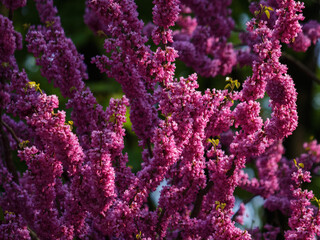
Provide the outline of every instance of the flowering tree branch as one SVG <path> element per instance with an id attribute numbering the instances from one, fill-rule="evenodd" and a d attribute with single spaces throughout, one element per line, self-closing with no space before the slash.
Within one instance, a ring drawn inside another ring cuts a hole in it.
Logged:
<path id="1" fill-rule="evenodd" d="M 247 24 L 247 30 L 238 33 L 243 47 L 237 48 L 228 40 L 235 24 L 231 14 L 231 1 L 153 0 L 152 23 L 146 25 L 138 18 L 137 5 L 133 0 L 87 0 L 84 21 L 96 33 L 104 37 L 104 54 L 94 57 L 92 61 L 100 71 L 120 84 L 125 95 L 119 99 L 111 99 L 106 109 L 99 105 L 91 90 L 83 83 L 88 77 L 83 55 L 79 54 L 73 42 L 66 36 L 53 0 L 34 0 L 41 23 L 37 26 L 30 26 L 26 35 L 27 49 L 35 58 L 43 77 L 54 84 L 68 101 L 67 108 L 71 108 L 71 120 L 67 118 L 66 112 L 60 109 L 58 96 L 47 94 L 38 83 L 29 80 L 26 72 L 19 67 L 14 55 L 22 46 L 22 36 L 15 29 L 11 18 L 0 15 L 0 101 L 1 117 L 0 126 L 1 142 L 0 185 L 3 192 L 0 197 L 0 206 L 6 214 L 0 227 L 4 239 L 11 237 L 18 239 L 204 239 L 276 239 L 280 233 L 287 239 L 312 239 L 319 235 L 319 211 L 311 207 L 311 200 L 320 205 L 317 197 L 310 191 L 301 188 L 303 182 L 309 182 L 320 160 L 320 148 L 316 140 L 305 145 L 306 153 L 293 160 L 285 159 L 282 141 L 294 131 L 298 123 L 296 102 L 297 94 L 293 80 L 287 73 L 287 67 L 279 61 L 282 56 L 291 59 L 281 51 L 284 44 L 297 51 L 304 51 L 320 37 L 320 25 L 314 20 L 301 25 L 303 4 L 292 0 L 271 0 L 254 2 L 249 6 L 253 17 Z M 266 223 L 261 230 L 238 228 L 235 222 L 242 224 L 246 200 L 234 214 L 235 191 L 238 187 L 264 199 L 264 207 L 269 211 L 278 211 L 289 219 L 287 228 Z M 134 174 L 129 166 L 124 139 L 127 108 L 128 108 L 133 131 L 138 138 L 143 162 L 139 171 Z M 226 88 L 199 91 L 198 75 L 207 77 L 226 76 Z M 238 63 L 252 67 L 252 74 L 245 79 L 241 87 L 239 81 L 228 76 Z M 197 72 L 178 79 L 177 58 Z M 262 118 L 260 101 L 266 94 L 270 99 L 271 116 Z M 17 173 L 11 155 L 16 149 L 18 159 L 25 163 L 27 169 L 21 174 Z M 27 4 L 25 0 L 14 1 L 0 0 L 10 12 Z M 150 194 L 165 182 L 155 207 L 150 207 Z M 251 164 L 257 171 L 252 178 L 243 170 Z M 305 71 L 303 64 L 295 63 Z M 16 123 L 11 116 L 22 121 Z"/>

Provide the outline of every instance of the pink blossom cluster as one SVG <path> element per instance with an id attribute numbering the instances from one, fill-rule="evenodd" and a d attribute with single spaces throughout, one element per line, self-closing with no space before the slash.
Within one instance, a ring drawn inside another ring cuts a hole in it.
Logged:
<path id="1" fill-rule="evenodd" d="M 316 43 L 320 37 L 320 25 L 317 21 L 313 20 L 310 20 L 302 26 L 302 30 L 295 39 L 293 43 L 291 44 L 293 49 L 296 51 L 301 51 L 305 52 L 311 45 L 312 43 L 315 44 L 317 44 Z"/>
<path id="2" fill-rule="evenodd" d="M 105 37 L 104 46 L 106 54 L 94 57 L 92 61 L 100 71 L 120 84 L 125 95 L 119 99 L 111 99 L 107 108 L 103 109 L 84 82 L 88 77 L 84 58 L 64 31 L 53 0 L 35 0 L 41 24 L 29 28 L 25 38 L 28 51 L 35 56 L 43 77 L 52 82 L 68 100 L 67 107 L 71 109 L 71 119 L 60 109 L 58 96 L 46 94 L 39 84 L 29 79 L 25 70 L 19 68 L 13 53 L 22 47 L 22 36 L 14 29 L 12 19 L 0 15 L 0 187 L 0 208 L 5 214 L 0 223 L 0 239 L 222 239 L 275 239 L 280 236 L 289 239 L 314 239 L 320 236 L 320 201 L 314 193 L 304 188 L 303 183 L 310 182 L 320 163 L 320 145 L 315 141 L 305 144 L 306 152 L 292 161 L 285 158 L 282 141 L 294 131 L 298 123 L 297 94 L 293 80 L 287 73 L 287 66 L 280 62 L 283 45 L 287 44 L 296 50 L 305 50 L 320 37 L 318 22 L 312 21 L 301 26 L 303 4 L 292 0 L 264 0 L 250 6 L 254 16 L 247 24 L 247 31 L 239 36 L 247 47 L 246 51 L 235 49 L 228 39 L 234 26 L 230 8 L 231 1 L 185 0 L 153 0 L 153 23 L 145 24 L 138 18 L 137 5 L 133 0 L 87 0 L 84 21 L 96 33 Z M 265 210 L 282 213 L 288 220 L 287 226 L 267 223 L 260 228 L 246 229 L 243 223 L 246 208 L 243 202 L 237 211 L 235 193 L 238 187 L 264 199 Z M 141 170 L 135 174 L 128 165 L 128 155 L 124 149 L 126 113 L 129 107 L 133 132 L 138 136 L 142 157 Z M 199 91 L 198 75 L 208 76 L 224 75 L 227 82 L 225 89 L 208 89 L 203 92 Z M 241 60 L 252 67 L 252 75 L 247 77 L 241 87 L 239 81 L 227 76 Z M 175 62 L 178 58 L 197 72 L 188 76 L 177 77 Z M 271 115 L 265 119 L 261 116 L 260 101 L 266 94 L 270 99 Z M 2 1 L 2 3 L 10 12 L 25 5 L 26 1 Z M 152 193 L 165 182 L 156 204 L 150 204 Z M 27 169 L 19 172 L 12 156 L 14 152 Z M 244 170 L 250 164 L 256 169 L 256 175 L 252 178 Z M 309 39 L 309 44 L 301 43 L 304 36 Z M 148 40 L 154 41 L 151 47 Z"/>
<path id="3" fill-rule="evenodd" d="M 229 74 L 237 63 L 237 54 L 231 43 L 227 42 L 227 40 L 234 26 L 234 21 L 231 17 L 231 11 L 228 7 L 231 5 L 231 0 L 222 1 L 211 1 L 205 0 L 201 1 L 193 0 L 182 0 L 182 9 L 184 14 L 179 17 L 177 23 L 182 28 L 174 32 L 174 40 L 173 45 L 176 50 L 178 50 L 179 58 L 188 66 L 192 67 L 197 73 L 206 77 L 214 77 L 219 74 L 224 75 Z"/>

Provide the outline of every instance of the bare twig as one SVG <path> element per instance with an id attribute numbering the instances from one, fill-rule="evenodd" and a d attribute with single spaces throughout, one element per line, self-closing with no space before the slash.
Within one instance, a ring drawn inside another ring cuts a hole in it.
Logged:
<path id="1" fill-rule="evenodd" d="M 147 140 L 147 146 L 150 159 L 151 158 L 153 157 L 152 149 L 151 146 L 150 139 Z"/>
<path id="2" fill-rule="evenodd" d="M 209 191 L 213 186 L 214 185 L 212 181 L 210 181 L 205 188 L 200 190 L 195 201 L 194 206 L 194 207 L 191 213 L 190 218 L 194 218 L 197 217 L 200 212 L 202 204 L 203 198 Z"/>
<path id="3" fill-rule="evenodd" d="M 29 227 L 26 228 L 28 229 L 31 239 L 34 240 L 40 240 L 35 232 Z"/>
<path id="4" fill-rule="evenodd" d="M 283 52 L 281 58 L 288 61 L 293 64 L 306 74 L 306 76 L 318 84 L 320 84 L 320 79 L 307 67 L 301 62 L 290 55 Z"/>
<path id="5" fill-rule="evenodd" d="M 10 173 L 12 174 L 14 182 L 19 183 L 19 180 L 17 172 L 15 168 L 10 150 L 10 146 L 8 137 L 3 129 L 3 122 L 1 119 L 0 124 L 0 130 L 1 138 L 3 146 L 4 160 L 5 165 Z M 0 113 L 2 112 L 1 110 Z"/>
<path id="6" fill-rule="evenodd" d="M 21 142 L 17 136 L 12 128 L 6 123 L 1 119 L 1 123 L 10 133 L 18 145 L 20 142 Z"/>

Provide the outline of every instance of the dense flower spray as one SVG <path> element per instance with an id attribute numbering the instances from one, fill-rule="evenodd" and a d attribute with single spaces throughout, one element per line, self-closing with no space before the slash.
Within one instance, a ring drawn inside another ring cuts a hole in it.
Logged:
<path id="1" fill-rule="evenodd" d="M 71 120 L 67 119 L 65 111 L 58 110 L 59 100 L 57 96 L 45 94 L 38 83 L 31 81 L 24 70 L 20 70 L 14 56 L 15 51 L 22 48 L 22 36 L 14 29 L 11 17 L 0 16 L 0 144 L 0 206 L 5 215 L 0 225 L 2 239 L 240 239 L 275 239 L 280 235 L 288 239 L 313 239 L 320 234 L 319 200 L 312 191 L 303 190 L 302 182 L 309 182 L 320 161 L 320 146 L 314 141 L 305 145 L 306 153 L 293 160 L 284 159 L 282 140 L 294 132 L 298 122 L 296 106 L 297 95 L 292 78 L 287 73 L 287 67 L 279 61 L 281 49 L 285 44 L 297 51 L 304 51 L 320 37 L 320 25 L 315 21 L 310 21 L 301 26 L 303 4 L 292 0 L 274 0 L 252 3 L 250 7 L 253 17 L 247 24 L 247 31 L 239 35 L 247 50 L 235 48 L 228 40 L 235 25 L 230 10 L 231 1 L 153 0 L 153 22 L 146 25 L 138 18 L 137 6 L 133 0 L 87 0 L 84 21 L 96 33 L 105 37 L 104 46 L 106 54 L 91 59 L 101 72 L 119 82 L 125 95 L 120 99 L 111 99 L 105 111 L 84 82 L 88 77 L 83 57 L 65 33 L 52 0 L 34 0 L 42 24 L 28 28 L 26 39 L 28 51 L 34 55 L 44 77 L 60 89 L 63 96 L 68 99 L 67 108 L 71 108 Z M 269 211 L 279 211 L 289 219 L 287 228 L 267 223 L 260 229 L 246 229 L 242 227 L 245 203 L 235 212 L 235 188 L 241 188 L 264 199 L 264 207 Z M 212 77 L 229 74 L 237 63 L 251 65 L 252 75 L 248 76 L 241 87 L 239 81 L 227 76 L 225 89 L 208 89 L 203 92 L 199 91 L 198 76 Z M 138 136 L 143 158 L 140 171 L 133 173 L 128 165 L 128 156 L 124 150 L 126 111 L 129 106 L 133 132 Z M 177 79 L 175 62 L 178 58 L 197 72 Z M 260 101 L 266 94 L 270 97 L 271 117 L 262 119 Z M 17 172 L 11 154 L 14 150 L 27 167 L 23 173 Z M 150 194 L 166 181 L 156 205 L 149 204 Z M 26 1 L 2 1 L 9 12 L 25 5 Z M 254 164 L 258 176 L 251 178 L 244 170 L 247 164 Z"/>

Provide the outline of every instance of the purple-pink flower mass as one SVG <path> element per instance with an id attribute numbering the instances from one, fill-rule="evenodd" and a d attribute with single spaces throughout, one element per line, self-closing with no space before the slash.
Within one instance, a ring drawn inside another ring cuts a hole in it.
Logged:
<path id="1" fill-rule="evenodd" d="M 119 99 L 111 99 L 106 110 L 101 106 L 85 82 L 89 77 L 84 59 L 64 30 L 53 0 L 34 0 L 42 24 L 28 27 L 24 39 L 27 49 L 35 58 L 43 77 L 60 89 L 62 96 L 69 100 L 65 107 L 72 112 L 69 117 L 59 106 L 59 97 L 45 93 L 38 83 L 29 78 L 25 70 L 18 66 L 14 53 L 23 47 L 22 34 L 15 29 L 11 16 L 0 15 L 0 211 L 0 239 L 72 240 L 77 239 L 209 239 L 213 240 L 244 239 L 268 239 L 313 240 L 320 236 L 320 194 L 305 188 L 305 183 L 310 183 L 320 164 L 320 146 L 315 140 L 304 144 L 306 152 L 294 159 L 285 159 L 282 141 L 294 132 L 298 124 L 297 92 L 287 66 L 279 61 L 284 47 L 299 51 L 306 51 L 320 39 L 320 24 L 314 20 L 304 22 L 303 3 L 293 0 L 272 0 L 250 1 L 251 16 L 246 29 L 239 34 L 242 47 L 236 47 L 229 39 L 235 27 L 231 9 L 232 0 L 153 0 L 152 19 L 146 25 L 139 17 L 135 0 L 87 0 L 84 21 L 94 33 L 103 37 L 105 54 L 94 57 L 91 61 L 100 71 L 120 83 L 124 96 Z M 263 199 L 263 209 L 283 215 L 286 222 L 265 223 L 259 228 L 246 228 L 243 224 L 246 208 L 245 202 L 236 208 L 235 190 L 240 188 Z M 138 138 L 142 157 L 141 169 L 134 173 L 128 163 L 128 155 L 125 151 L 125 123 L 128 110 L 132 129 Z M 225 76 L 225 89 L 198 90 L 198 77 L 214 77 Z M 253 73 L 240 81 L 231 77 L 232 70 L 239 65 L 251 67 Z M 11 13 L 26 5 L 26 0 L 0 0 L 1 4 Z M 194 73 L 182 76 L 176 73 L 177 60 L 191 68 Z M 266 95 L 269 99 L 270 115 L 263 118 L 261 101 Z M 163 185 L 157 202 L 151 206 L 150 194 Z M 17 170 L 14 155 L 27 166 L 22 172 Z M 248 165 L 254 166 L 255 173 L 252 177 L 245 170 Z"/>

